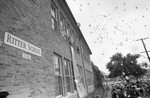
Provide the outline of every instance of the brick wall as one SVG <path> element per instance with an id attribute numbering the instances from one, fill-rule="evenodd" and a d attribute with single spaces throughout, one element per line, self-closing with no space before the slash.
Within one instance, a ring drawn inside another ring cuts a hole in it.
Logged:
<path id="1" fill-rule="evenodd" d="M 68 58 L 69 60 L 71 59 L 70 50 L 68 44 L 67 44 L 51 29 L 50 8 L 50 0 L 0 0 L 0 91 L 8 91 L 10 95 L 9 96 L 8 98 L 55 98 L 54 78 L 53 65 L 53 59 L 52 57 L 54 52 L 58 53 L 64 57 Z M 33 54 L 8 45 L 4 43 L 4 38 L 5 32 L 8 32 L 13 35 L 38 47 L 42 50 L 42 56 L 37 56 Z M 26 54 L 32 57 L 30 58 L 32 59 L 27 59 L 23 58 L 22 54 Z"/>

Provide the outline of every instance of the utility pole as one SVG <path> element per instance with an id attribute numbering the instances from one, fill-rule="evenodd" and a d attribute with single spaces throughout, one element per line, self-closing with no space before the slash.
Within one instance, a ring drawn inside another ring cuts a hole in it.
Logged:
<path id="1" fill-rule="evenodd" d="M 150 52 L 150 51 L 147 51 L 144 41 L 146 39 L 148 39 L 148 36 L 147 38 L 143 38 L 135 40 L 137 41 L 141 40 L 145 50 L 147 56 L 150 63 L 150 58 L 148 52 Z M 141 53 L 143 53 L 142 51 Z"/>

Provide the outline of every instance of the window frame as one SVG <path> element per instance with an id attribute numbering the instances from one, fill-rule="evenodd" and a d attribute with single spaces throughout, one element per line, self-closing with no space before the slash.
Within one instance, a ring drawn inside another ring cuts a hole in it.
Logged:
<path id="1" fill-rule="evenodd" d="M 66 95 L 69 91 L 71 93 L 72 88 L 71 81 L 72 81 L 71 76 L 71 72 L 70 63 L 68 59 L 64 58 L 64 70 L 65 84 L 65 93 Z M 67 65 L 67 69 L 65 65 L 65 63 Z M 69 82 L 67 81 L 69 78 Z M 65 72 L 68 71 L 67 73 Z"/>
<path id="2" fill-rule="evenodd" d="M 93 73 L 90 71 L 86 69 L 87 81 L 88 86 L 92 86 L 93 84 L 93 78 L 92 80 L 93 76 Z"/>
<path id="3" fill-rule="evenodd" d="M 58 25 L 58 9 L 55 3 L 54 2 L 53 0 L 51 3 L 51 28 L 57 31 Z"/>
<path id="4" fill-rule="evenodd" d="M 59 96 L 62 95 L 63 96 L 63 71 L 62 70 L 64 69 L 62 68 L 62 57 L 59 55 L 55 53 L 53 54 L 53 64 L 54 64 L 54 78 L 55 78 L 55 94 L 56 94 L 56 96 Z M 56 73 L 55 71 L 57 71 L 55 70 L 55 66 L 58 66 L 55 64 L 56 63 L 56 58 L 58 58 L 58 60 L 57 61 L 59 61 L 59 62 L 57 62 L 57 63 L 59 63 L 59 67 L 60 67 L 60 74 Z M 59 91 L 56 90 L 59 88 Z M 60 78 L 60 81 L 59 81 L 59 78 Z M 56 81 L 58 79 L 58 82 Z M 55 57 L 57 57 L 55 58 Z M 59 83 L 57 84 L 57 83 Z M 58 92 L 58 94 L 57 93 Z"/>
<path id="5" fill-rule="evenodd" d="M 61 12 L 59 12 L 59 31 L 62 37 L 65 39 L 67 38 L 66 27 L 65 18 Z M 61 24 L 61 22 L 62 22 L 62 23 Z"/>
<path id="6" fill-rule="evenodd" d="M 78 65 L 77 65 L 80 75 L 80 80 L 83 84 L 84 88 L 85 87 L 84 78 L 83 70 L 82 66 Z"/>
<path id="7" fill-rule="evenodd" d="M 72 91 L 73 90 L 72 92 L 77 91 L 77 87 L 75 81 L 75 76 L 74 71 L 73 62 L 71 60 L 71 67 L 72 71 L 71 69 L 72 73 L 72 86 L 73 84 L 72 89 L 73 87 Z"/>
<path id="8" fill-rule="evenodd" d="M 69 23 L 67 21 L 66 24 L 66 36 L 67 34 L 66 40 L 68 40 L 68 36 L 70 35 L 71 31 L 71 27 Z"/>

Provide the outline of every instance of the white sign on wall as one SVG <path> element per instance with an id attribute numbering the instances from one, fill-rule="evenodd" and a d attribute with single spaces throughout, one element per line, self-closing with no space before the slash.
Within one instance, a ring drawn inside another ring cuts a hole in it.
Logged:
<path id="1" fill-rule="evenodd" d="M 41 49 L 23 40 L 7 32 L 5 32 L 5 34 L 4 43 L 11 46 L 16 47 L 14 48 L 19 48 L 20 49 L 28 52 L 34 54 L 38 56 L 41 56 Z"/>
<path id="2" fill-rule="evenodd" d="M 31 55 L 24 53 L 23 52 L 22 57 L 26 59 L 31 60 Z"/>
<path id="3" fill-rule="evenodd" d="M 0 47 L 2 45 L 2 41 L 0 41 Z"/>

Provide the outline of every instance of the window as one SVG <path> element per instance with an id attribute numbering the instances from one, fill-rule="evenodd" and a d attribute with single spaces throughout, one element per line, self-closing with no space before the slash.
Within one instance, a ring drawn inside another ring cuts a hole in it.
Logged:
<path id="1" fill-rule="evenodd" d="M 74 32 L 71 28 L 69 35 L 68 33 L 69 38 L 69 42 L 72 46 L 74 43 L 73 32 Z M 69 31 L 68 30 L 68 32 L 69 32 Z"/>
<path id="2" fill-rule="evenodd" d="M 65 40 L 67 36 L 65 29 L 65 20 L 62 14 L 60 12 L 60 25 L 59 23 L 60 27 L 60 33 L 63 37 Z"/>
<path id="3" fill-rule="evenodd" d="M 64 63 L 62 66 L 62 57 L 56 54 L 55 53 L 53 57 L 54 67 L 55 83 L 55 88 L 56 96 L 65 95 L 69 92 L 71 93 L 75 91 L 73 90 L 76 90 L 76 87 L 74 79 L 75 79 L 73 68 L 73 64 L 71 63 L 70 65 L 70 61 L 66 59 L 64 59 Z"/>
<path id="4" fill-rule="evenodd" d="M 88 70 L 86 70 L 87 80 L 87 82 L 88 86 L 89 86 L 93 85 L 93 73 Z"/>
<path id="5" fill-rule="evenodd" d="M 73 87 L 74 89 L 72 90 L 78 90 L 77 89 L 75 81 L 75 77 L 74 73 L 73 62 L 71 62 L 72 74 L 72 81 Z M 75 91 L 73 91 L 73 92 L 74 92 Z"/>
<path id="6" fill-rule="evenodd" d="M 84 51 L 83 52 L 83 57 L 86 62 L 90 65 L 90 57 L 86 49 L 86 47 L 85 49 L 83 45 L 82 47 Z"/>
<path id="7" fill-rule="evenodd" d="M 74 34 L 75 44 L 76 48 L 78 45 L 78 38 L 76 34 Z"/>
<path id="8" fill-rule="evenodd" d="M 78 65 L 77 64 L 80 75 L 80 79 L 84 86 L 85 87 L 84 83 L 83 72 L 82 67 Z"/>
<path id="9" fill-rule="evenodd" d="M 51 17 L 52 21 L 51 19 L 52 23 L 52 27 L 55 31 L 57 28 L 57 8 L 55 4 L 53 3 L 55 2 L 52 2 L 51 7 Z"/>
<path id="10" fill-rule="evenodd" d="M 70 27 L 68 23 L 66 23 L 66 33 L 69 37 L 70 33 Z"/>
<path id="11" fill-rule="evenodd" d="M 65 88 L 66 93 L 69 92 L 71 92 L 71 76 L 70 71 L 71 73 L 69 61 L 65 59 L 64 61 L 65 75 L 65 85 L 66 83 Z"/>
<path id="12" fill-rule="evenodd" d="M 62 65 L 61 67 L 62 62 L 61 57 L 58 55 L 54 54 L 53 58 L 54 66 L 55 82 L 55 88 L 56 96 L 61 95 L 63 95 L 62 80 Z"/>
<path id="13" fill-rule="evenodd" d="M 79 45 L 79 40 L 78 36 L 74 34 L 74 38 L 75 42 L 74 41 L 75 45 L 75 48 L 78 54 L 79 52 L 80 54 Z"/>

